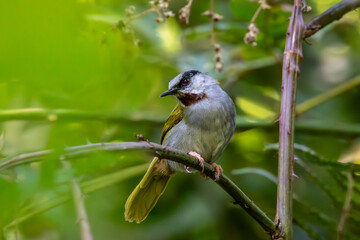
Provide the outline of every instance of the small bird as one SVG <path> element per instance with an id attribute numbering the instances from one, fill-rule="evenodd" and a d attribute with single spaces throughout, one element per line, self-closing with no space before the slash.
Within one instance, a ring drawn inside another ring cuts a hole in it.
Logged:
<path id="1" fill-rule="evenodd" d="M 195 70 L 191 70 L 180 74 L 170 81 L 168 90 L 162 93 L 160 97 L 173 95 L 180 101 L 171 113 L 163 128 L 161 136 L 161 144 L 181 150 L 197 158 L 201 167 L 204 161 L 213 165 L 215 169 L 215 178 L 218 178 L 222 171 L 221 167 L 214 163 L 222 153 L 231 139 L 235 129 L 235 119 L 236 113 L 234 105 L 232 101 L 225 91 L 219 86 L 216 80 L 205 74 Z M 176 172 L 183 171 L 190 172 L 189 168 L 182 164 L 172 161 L 155 157 L 152 161 L 146 173 L 141 181 L 129 196 L 125 205 L 125 220 L 131 222 L 135 221 L 139 223 L 145 219 L 164 191 L 170 179 Z"/>

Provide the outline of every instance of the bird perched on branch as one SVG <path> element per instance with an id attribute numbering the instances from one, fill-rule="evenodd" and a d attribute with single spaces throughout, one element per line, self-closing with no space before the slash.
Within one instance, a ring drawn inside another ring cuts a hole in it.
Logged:
<path id="1" fill-rule="evenodd" d="M 171 113 L 163 128 L 161 139 L 161 144 L 185 151 L 189 154 L 195 156 L 199 161 L 201 167 L 204 161 L 213 164 L 215 171 L 215 177 L 217 180 L 222 172 L 221 167 L 214 163 L 222 153 L 230 140 L 233 134 L 235 127 L 235 116 L 236 114 L 233 102 L 212 77 L 198 71 L 193 70 L 181 73 L 169 82 L 169 86 L 168 90 L 162 93 L 160 97 L 173 95 L 180 101 Z M 181 171 L 190 172 L 190 169 L 185 165 L 172 161 L 155 157 L 151 163 L 144 177 L 128 198 L 125 207 L 125 219 L 130 222 L 135 221 L 139 223 L 145 219 L 164 191 L 170 179 L 176 172 Z"/>

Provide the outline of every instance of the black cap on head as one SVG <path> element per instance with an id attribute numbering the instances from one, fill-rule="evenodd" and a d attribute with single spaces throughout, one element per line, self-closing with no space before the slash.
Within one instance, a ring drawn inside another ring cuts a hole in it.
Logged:
<path id="1" fill-rule="evenodd" d="M 201 72 L 197 71 L 198 70 L 190 70 L 188 71 L 187 71 L 182 74 L 182 78 L 186 78 L 190 79 L 195 75 Z"/>

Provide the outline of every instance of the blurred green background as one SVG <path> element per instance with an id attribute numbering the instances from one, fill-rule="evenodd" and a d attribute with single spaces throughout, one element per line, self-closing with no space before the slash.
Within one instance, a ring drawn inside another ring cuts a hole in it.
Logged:
<path id="1" fill-rule="evenodd" d="M 152 142 L 159 142 L 162 124 L 176 103 L 174 98 L 159 99 L 159 94 L 167 88 L 168 81 L 182 71 L 196 69 L 207 73 L 219 80 L 236 104 L 239 124 L 237 131 L 219 162 L 228 176 L 270 217 L 274 218 L 276 202 L 276 185 L 268 179 L 270 173 L 277 175 L 277 150 L 265 150 L 265 144 L 278 142 L 278 129 L 274 121 L 279 110 L 282 54 L 291 5 L 284 1 L 272 1 L 272 8 L 261 12 L 255 23 L 260 30 L 256 47 L 244 44 L 243 39 L 249 23 L 259 4 L 248 0 L 214 1 L 214 11 L 225 17 L 215 25 L 216 40 L 222 47 L 222 54 L 225 67 L 222 73 L 215 72 L 213 59 L 214 53 L 210 40 L 210 20 L 200 14 L 209 9 L 209 1 L 193 1 L 189 25 L 178 22 L 177 16 L 162 23 L 155 23 L 156 12 L 132 21 L 125 29 L 118 21 L 127 19 L 125 10 L 133 5 L 137 14 L 151 7 L 147 1 L 113 0 L 68 0 L 56 1 L 34 0 L 0 1 L 0 145 L 2 162 L 18 154 L 48 149 L 62 150 L 66 147 L 98 142 L 135 141 L 134 133 L 141 133 Z M 0 217 L 1 237 L 8 239 L 80 239 L 80 231 L 71 194 L 70 181 L 74 175 L 80 183 L 97 189 L 85 195 L 85 203 L 94 239 L 269 239 L 261 227 L 238 206 L 233 205 L 232 200 L 226 193 L 210 180 L 205 181 L 196 174 L 177 174 L 146 221 L 139 225 L 125 222 L 123 215 L 125 201 L 142 176 L 151 157 L 143 152 L 100 153 L 72 160 L 72 169 L 64 169 L 55 153 L 42 161 L 0 171 Z M 346 155 L 352 161 L 359 162 L 360 87 L 353 87 L 348 91 L 298 116 L 295 142 L 300 145 L 296 153 L 299 160 L 295 167 L 294 191 L 297 199 L 294 203 L 294 239 L 336 239 L 336 230 L 347 191 L 347 169 L 331 165 Z M 298 104 L 344 84 L 360 74 L 360 40 L 359 9 L 327 27 L 308 40 L 312 45 L 304 43 L 304 56 L 298 87 Z M 116 116 L 118 120 L 107 120 L 49 115 L 47 120 L 27 119 L 12 121 L 1 116 L 4 111 L 25 108 L 32 112 L 37 109 L 72 109 L 78 111 L 96 112 L 101 116 Z M 347 239 L 360 239 L 360 185 L 355 181 L 351 213 L 346 225 Z M 331 0 L 307 1 L 314 11 L 303 15 L 306 21 L 339 2 Z M 100 187 L 90 180 L 109 175 L 114 181 Z M 187 2 L 172 0 L 168 8 L 177 14 Z M 118 173 L 119 181 L 112 177 L 111 173 Z M 253 124 L 262 126 L 248 129 Z M 359 175 L 353 177 L 359 183 Z"/>

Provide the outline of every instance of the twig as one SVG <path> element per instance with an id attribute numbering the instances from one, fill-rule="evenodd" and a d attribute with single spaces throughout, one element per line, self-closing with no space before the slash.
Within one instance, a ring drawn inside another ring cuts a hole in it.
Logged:
<path id="1" fill-rule="evenodd" d="M 250 22 L 250 23 L 254 23 L 255 21 L 262 9 L 262 5 L 259 5 L 259 6 L 253 16 Z"/>
<path id="2" fill-rule="evenodd" d="M 245 35 L 244 38 L 244 42 L 247 44 L 252 44 L 250 45 L 255 46 L 257 45 L 256 38 L 259 33 L 259 29 L 256 26 L 255 21 L 262 9 L 269 9 L 272 7 L 265 1 L 267 0 L 259 0 L 259 6 L 255 12 L 252 18 L 248 27 L 248 31 Z"/>
<path id="3" fill-rule="evenodd" d="M 136 19 L 140 18 L 149 13 L 153 12 L 157 12 L 158 10 L 155 8 L 150 8 L 138 14 L 130 16 L 124 23 L 125 27 L 126 26 L 132 21 Z"/>
<path id="4" fill-rule="evenodd" d="M 222 55 L 221 54 L 222 50 L 220 44 L 216 42 L 215 35 L 215 21 L 218 21 L 223 18 L 221 17 L 217 17 L 215 13 L 214 12 L 214 0 L 210 0 L 210 6 L 209 15 L 211 18 L 211 43 L 213 47 L 215 53 L 214 57 L 215 63 L 215 67 L 216 71 L 220 72 L 223 70 L 224 66 L 222 59 Z"/>
<path id="5" fill-rule="evenodd" d="M 188 2 L 184 7 L 179 10 L 179 18 L 180 22 L 185 22 L 187 25 L 189 22 L 189 20 L 191 7 L 193 0 L 188 0 Z"/>
<path id="6" fill-rule="evenodd" d="M 332 7 L 317 17 L 307 23 L 306 24 L 306 28 L 303 34 L 303 39 L 305 39 L 313 35 L 318 31 L 329 24 L 336 20 L 340 19 L 343 15 L 359 7 L 360 7 L 360 0 L 344 0 Z"/>
<path id="7" fill-rule="evenodd" d="M 215 22 L 213 18 L 214 14 L 214 9 L 213 11 L 214 6 L 212 5 L 214 5 L 213 1 L 215 0 L 210 0 L 210 8 L 209 12 L 210 10 L 211 22 L 211 44 L 214 46 L 216 44 L 215 37 L 215 25 L 214 21 Z"/>
<path id="8" fill-rule="evenodd" d="M 73 197 L 77 214 L 78 222 L 80 224 L 81 234 L 81 239 L 84 240 L 92 240 L 93 238 L 91 233 L 90 226 L 88 219 L 83 196 L 81 189 L 77 181 L 74 175 L 71 181 Z M 68 161 L 62 160 L 61 159 L 62 164 L 65 169 L 71 169 L 71 165 Z"/>
<path id="9" fill-rule="evenodd" d="M 198 163 L 198 159 L 174 148 L 166 147 L 155 143 L 142 141 L 143 142 L 132 142 L 110 143 L 98 143 L 66 148 L 65 153 L 61 156 L 65 159 L 71 159 L 86 155 L 95 151 L 112 151 L 135 150 L 140 150 L 147 151 L 153 155 L 162 158 L 178 162 L 202 172 L 202 168 Z M 271 234 L 275 234 L 276 229 L 272 220 L 250 199 L 228 178 L 222 174 L 216 182 L 221 187 L 231 196 L 233 197 L 236 203 L 240 205 L 243 209 L 259 223 L 265 231 Z M 211 164 L 205 163 L 204 166 L 204 174 L 214 180 L 214 168 Z M 46 154 L 52 153 L 50 152 Z"/>
<path id="10" fill-rule="evenodd" d="M 296 97 L 296 89 L 297 79 L 300 71 L 299 69 L 302 58 L 302 36 L 304 29 L 304 24 L 302 16 L 302 5 L 301 0 L 294 0 L 294 5 L 287 32 L 285 49 L 283 59 L 281 110 L 281 115 L 279 121 L 279 144 L 278 183 L 277 200 L 276 217 L 275 222 L 279 223 L 279 227 L 283 238 L 287 240 L 292 240 L 292 179 L 294 155 L 294 128 Z"/>
<path id="11" fill-rule="evenodd" d="M 358 76 L 354 78 L 338 86 L 337 86 L 330 90 L 324 93 L 310 99 L 302 103 L 297 105 L 296 110 L 296 114 L 298 115 L 303 113 L 314 107 L 323 103 L 337 96 L 350 90 L 359 85 L 360 85 L 360 76 Z"/>
<path id="12" fill-rule="evenodd" d="M 337 228 L 338 236 L 338 240 L 342 240 L 345 239 L 345 225 L 350 213 L 351 206 L 351 202 L 353 195 L 354 182 L 353 175 L 353 171 L 351 168 L 350 171 L 348 173 L 348 184 L 346 196 L 344 205 L 342 210 L 341 213 L 340 219 Z"/>

